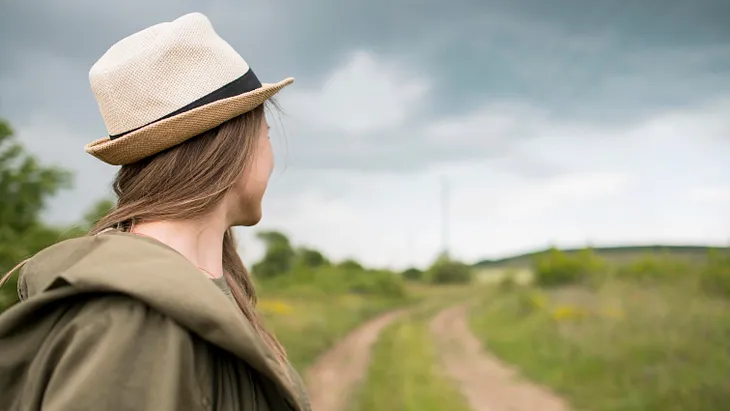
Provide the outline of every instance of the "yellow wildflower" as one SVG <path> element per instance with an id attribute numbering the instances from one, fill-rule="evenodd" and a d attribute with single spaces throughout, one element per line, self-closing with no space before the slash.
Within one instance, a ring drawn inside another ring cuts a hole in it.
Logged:
<path id="1" fill-rule="evenodd" d="M 289 304 L 281 300 L 262 299 L 258 302 L 258 306 L 259 310 L 265 313 L 270 313 L 284 315 L 290 315 L 293 311 L 293 307 Z"/>
<path id="2" fill-rule="evenodd" d="M 570 306 L 564 305 L 556 308 L 552 311 L 552 315 L 554 319 L 558 321 L 565 320 L 576 319 L 580 319 L 584 318 L 588 315 L 587 311 L 579 307 Z"/>

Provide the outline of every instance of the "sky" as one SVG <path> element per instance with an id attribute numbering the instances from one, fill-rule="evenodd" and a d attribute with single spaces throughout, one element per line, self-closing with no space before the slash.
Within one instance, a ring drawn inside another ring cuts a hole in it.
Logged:
<path id="1" fill-rule="evenodd" d="M 553 246 L 641 244 L 730 244 L 730 12 L 727 0 L 664 1 L 493 0 L 371 0 L 247 1 L 160 0 L 146 4 L 140 0 L 98 3 L 87 0 L 15 2 L 0 0 L 0 116 L 10 121 L 20 141 L 45 162 L 74 170 L 75 187 L 58 195 L 45 213 L 49 222 L 75 222 L 93 202 L 110 194 L 109 184 L 116 170 L 83 152 L 84 144 L 107 134 L 87 79 L 90 67 L 113 43 L 143 28 L 196 11 L 207 15 L 217 32 L 243 56 L 263 82 L 275 82 L 292 75 L 297 81 L 276 96 L 284 111 L 270 116 L 277 166 L 264 201 L 264 218 L 257 227 L 239 229 L 242 256 L 249 263 L 260 258 L 264 249 L 254 236 L 259 229 L 283 230 L 295 245 L 318 248 L 335 261 L 353 257 L 371 266 L 397 268 L 428 266 L 445 244 L 453 257 L 472 262 Z"/>

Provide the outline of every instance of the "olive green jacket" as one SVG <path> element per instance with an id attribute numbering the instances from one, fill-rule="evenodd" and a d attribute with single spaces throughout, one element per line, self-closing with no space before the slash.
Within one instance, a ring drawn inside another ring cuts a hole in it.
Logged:
<path id="1" fill-rule="evenodd" d="M 299 376 L 289 367 L 280 366 L 273 352 L 267 348 L 244 316 L 219 287 L 174 250 L 153 239 L 112 231 L 100 235 L 65 241 L 43 250 L 25 264 L 20 274 L 18 289 L 22 301 L 0 315 L 0 410 L 86 411 L 91 410 L 118 411 L 208 410 L 233 411 L 309 411 L 309 404 Z"/>

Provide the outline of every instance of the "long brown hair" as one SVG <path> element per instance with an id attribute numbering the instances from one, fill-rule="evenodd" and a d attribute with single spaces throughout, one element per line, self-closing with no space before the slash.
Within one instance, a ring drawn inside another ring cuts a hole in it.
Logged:
<path id="1" fill-rule="evenodd" d="M 205 216 L 218 206 L 228 192 L 249 169 L 254 160 L 265 106 L 261 105 L 253 110 L 230 120 L 217 127 L 168 150 L 134 164 L 122 166 L 112 185 L 117 198 L 117 206 L 99 221 L 89 234 L 93 235 L 109 228 L 116 228 L 127 231 L 136 223 L 165 220 L 189 220 Z M 257 295 L 251 278 L 238 253 L 233 231 L 229 228 L 224 234 L 222 260 L 224 275 L 238 306 L 260 336 L 282 361 L 286 360 L 285 350 L 274 336 L 264 327 L 256 309 Z"/>
<path id="2" fill-rule="evenodd" d="M 117 205 L 90 230 L 89 235 L 95 235 L 109 228 L 129 231 L 134 224 L 145 222 L 167 220 L 187 220 L 200 218 L 211 212 L 251 166 L 256 154 L 257 142 L 264 113 L 264 104 L 253 110 L 230 120 L 217 127 L 172 148 L 133 164 L 122 165 L 113 182 L 113 189 L 117 198 Z M 257 297 L 253 282 L 238 253 L 233 231 L 229 228 L 224 234 L 222 260 L 224 274 L 237 305 L 259 335 L 283 364 L 287 361 L 285 350 L 274 336 L 266 330 L 256 310 Z M 21 263 L 3 278 L 3 282 L 19 267 Z"/>

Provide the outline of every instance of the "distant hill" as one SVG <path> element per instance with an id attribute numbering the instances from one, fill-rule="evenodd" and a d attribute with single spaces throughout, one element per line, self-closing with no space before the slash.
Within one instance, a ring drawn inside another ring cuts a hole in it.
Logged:
<path id="1" fill-rule="evenodd" d="M 600 256 L 612 262 L 620 262 L 634 259 L 647 254 L 669 254 L 675 257 L 691 259 L 704 259 L 710 249 L 725 249 L 721 247 L 699 246 L 655 245 L 644 245 L 641 246 L 594 247 L 593 250 Z M 492 260 L 484 260 L 472 265 L 476 268 L 521 268 L 530 266 L 533 258 L 537 255 L 548 250 L 541 250 L 505 258 Z M 578 252 L 584 248 L 579 249 L 562 249 L 562 251 L 569 253 Z"/>

